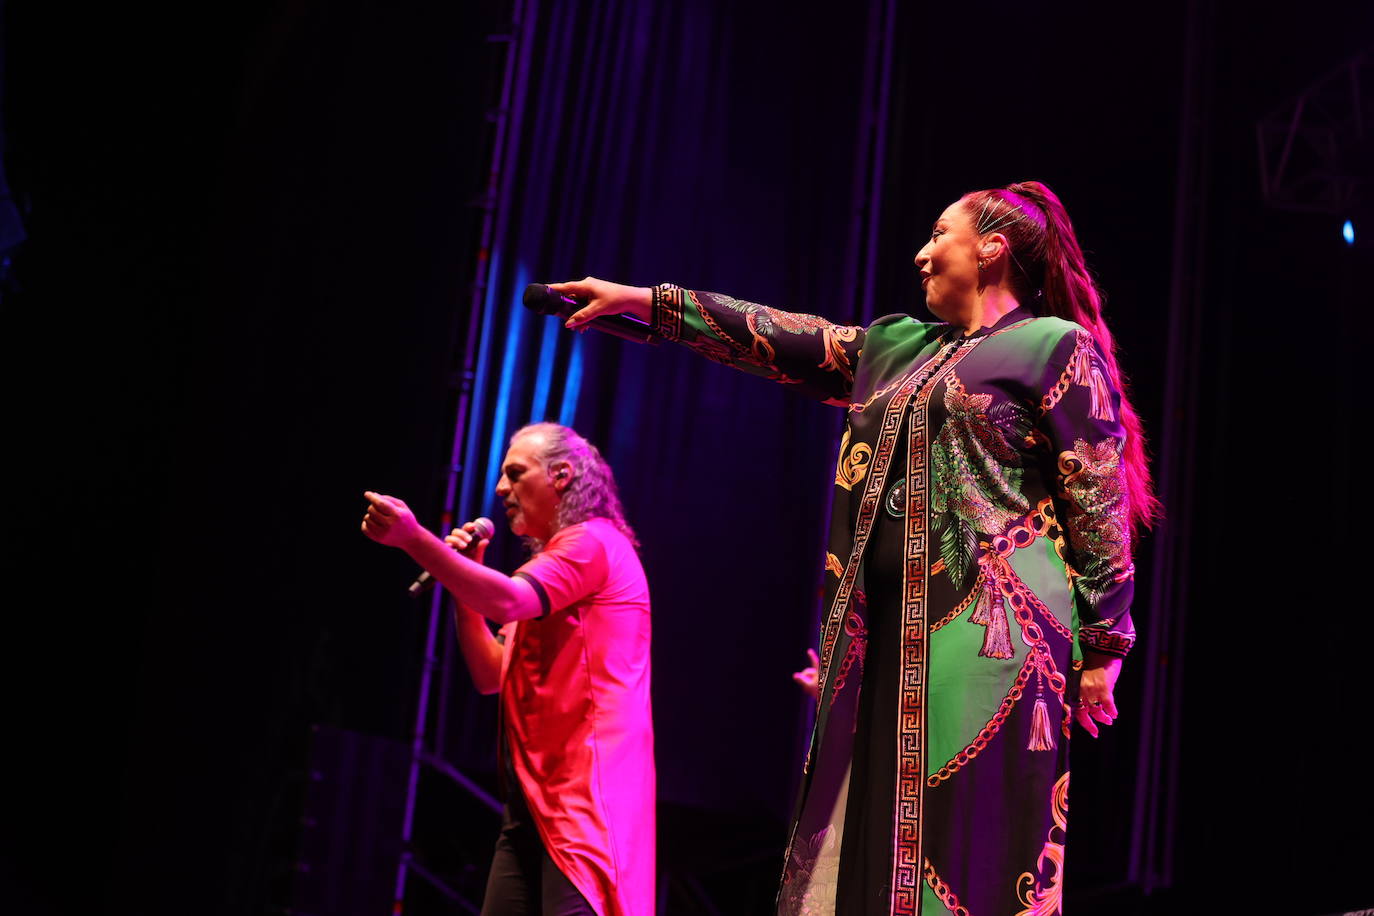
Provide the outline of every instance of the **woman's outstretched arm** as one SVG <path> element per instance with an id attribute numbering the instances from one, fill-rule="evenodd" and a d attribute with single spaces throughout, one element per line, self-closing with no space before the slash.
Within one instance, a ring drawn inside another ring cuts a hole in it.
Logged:
<path id="1" fill-rule="evenodd" d="M 568 318 L 567 327 L 578 328 L 599 315 L 628 313 L 648 322 L 661 337 L 678 342 L 712 360 L 797 388 L 799 392 L 837 406 L 849 403 L 855 368 L 865 335 L 864 328 L 839 325 L 813 315 L 787 312 L 720 294 L 688 290 L 667 284 L 652 288 L 625 286 L 589 277 L 583 280 L 550 285 L 554 291 L 586 300 L 588 305 Z"/>

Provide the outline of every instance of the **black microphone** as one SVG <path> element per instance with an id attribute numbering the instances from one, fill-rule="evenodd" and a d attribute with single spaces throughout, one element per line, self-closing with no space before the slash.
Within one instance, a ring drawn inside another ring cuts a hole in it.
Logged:
<path id="1" fill-rule="evenodd" d="M 478 517 L 472 521 L 474 541 L 469 546 L 473 546 L 482 539 L 489 539 L 495 534 L 495 524 L 487 517 Z M 423 571 L 409 587 L 408 592 L 413 597 L 417 597 L 432 588 L 436 581 L 428 571 Z"/>
<path id="2" fill-rule="evenodd" d="M 566 319 L 587 304 L 583 301 L 558 293 L 545 284 L 533 283 L 526 287 L 521 301 L 526 307 L 541 315 L 556 315 Z M 587 326 L 632 342 L 657 344 L 659 340 L 649 324 L 631 315 L 619 314 L 615 315 L 601 315 L 588 322 Z"/>

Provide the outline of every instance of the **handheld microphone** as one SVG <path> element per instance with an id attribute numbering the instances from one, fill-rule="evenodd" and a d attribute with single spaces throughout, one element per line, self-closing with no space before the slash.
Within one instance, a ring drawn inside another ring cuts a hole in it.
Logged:
<path id="1" fill-rule="evenodd" d="M 491 538 L 495 532 L 495 524 L 487 517 L 478 517 L 471 522 L 474 540 L 470 546 L 471 547 L 481 540 Z M 423 571 L 409 587 L 408 591 L 411 597 L 417 597 L 432 588 L 436 581 L 428 571 Z"/>
<path id="2" fill-rule="evenodd" d="M 534 283 L 527 285 L 522 298 L 523 305 L 540 315 L 556 315 L 565 319 L 586 305 L 583 301 L 555 292 L 545 284 Z M 588 326 L 609 334 L 634 342 L 658 344 L 659 339 L 653 332 L 649 324 L 633 316 L 622 314 L 598 316 L 589 322 Z"/>

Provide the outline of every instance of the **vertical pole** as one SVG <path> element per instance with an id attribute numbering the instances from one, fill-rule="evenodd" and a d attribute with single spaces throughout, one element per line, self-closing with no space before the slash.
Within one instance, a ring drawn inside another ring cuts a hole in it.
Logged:
<path id="1" fill-rule="evenodd" d="M 483 214 L 470 303 L 453 437 L 439 535 L 452 526 L 467 432 L 481 319 L 489 278 L 490 259 L 510 117 L 513 80 L 523 19 L 529 0 L 514 0 L 509 34 L 489 38 L 507 43 L 500 100 L 492 114 L 494 138 L 486 189 L 482 199 Z M 444 592 L 437 586 L 431 593 L 429 616 L 413 735 L 402 826 L 402 849 L 394 888 L 392 916 L 401 916 L 404 910 L 405 889 L 413 855 L 411 847 L 420 772 L 425 754 L 426 728 L 438 638 L 444 627 Z M 445 724 L 441 715 L 435 730 L 442 731 Z"/>

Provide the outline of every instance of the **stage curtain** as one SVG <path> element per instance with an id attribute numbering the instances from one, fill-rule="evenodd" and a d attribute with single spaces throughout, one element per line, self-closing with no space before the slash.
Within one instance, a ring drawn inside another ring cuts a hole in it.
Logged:
<path id="1" fill-rule="evenodd" d="M 810 705 L 790 679 L 815 641 L 824 521 L 840 412 L 668 345 L 635 345 L 591 331 L 578 336 L 518 305 L 525 283 L 595 276 L 644 286 L 664 281 L 853 321 L 854 290 L 842 289 L 843 257 L 855 209 L 850 200 L 862 77 L 863 16 L 837 22 L 778 4 L 596 1 L 530 4 L 521 28 L 510 136 L 500 170 L 499 218 L 489 256 L 474 397 L 463 464 L 460 515 L 504 518 L 491 494 L 508 437 L 521 424 L 546 419 L 571 424 L 601 447 L 615 470 L 631 523 L 639 534 L 654 601 L 654 692 L 661 799 L 710 809 L 757 810 L 784 819 L 809 725 Z M 491 707 L 468 701 L 454 705 L 447 746 L 474 767 L 490 766 Z M 505 535 L 488 556 L 509 567 L 519 561 L 520 545 Z"/>

